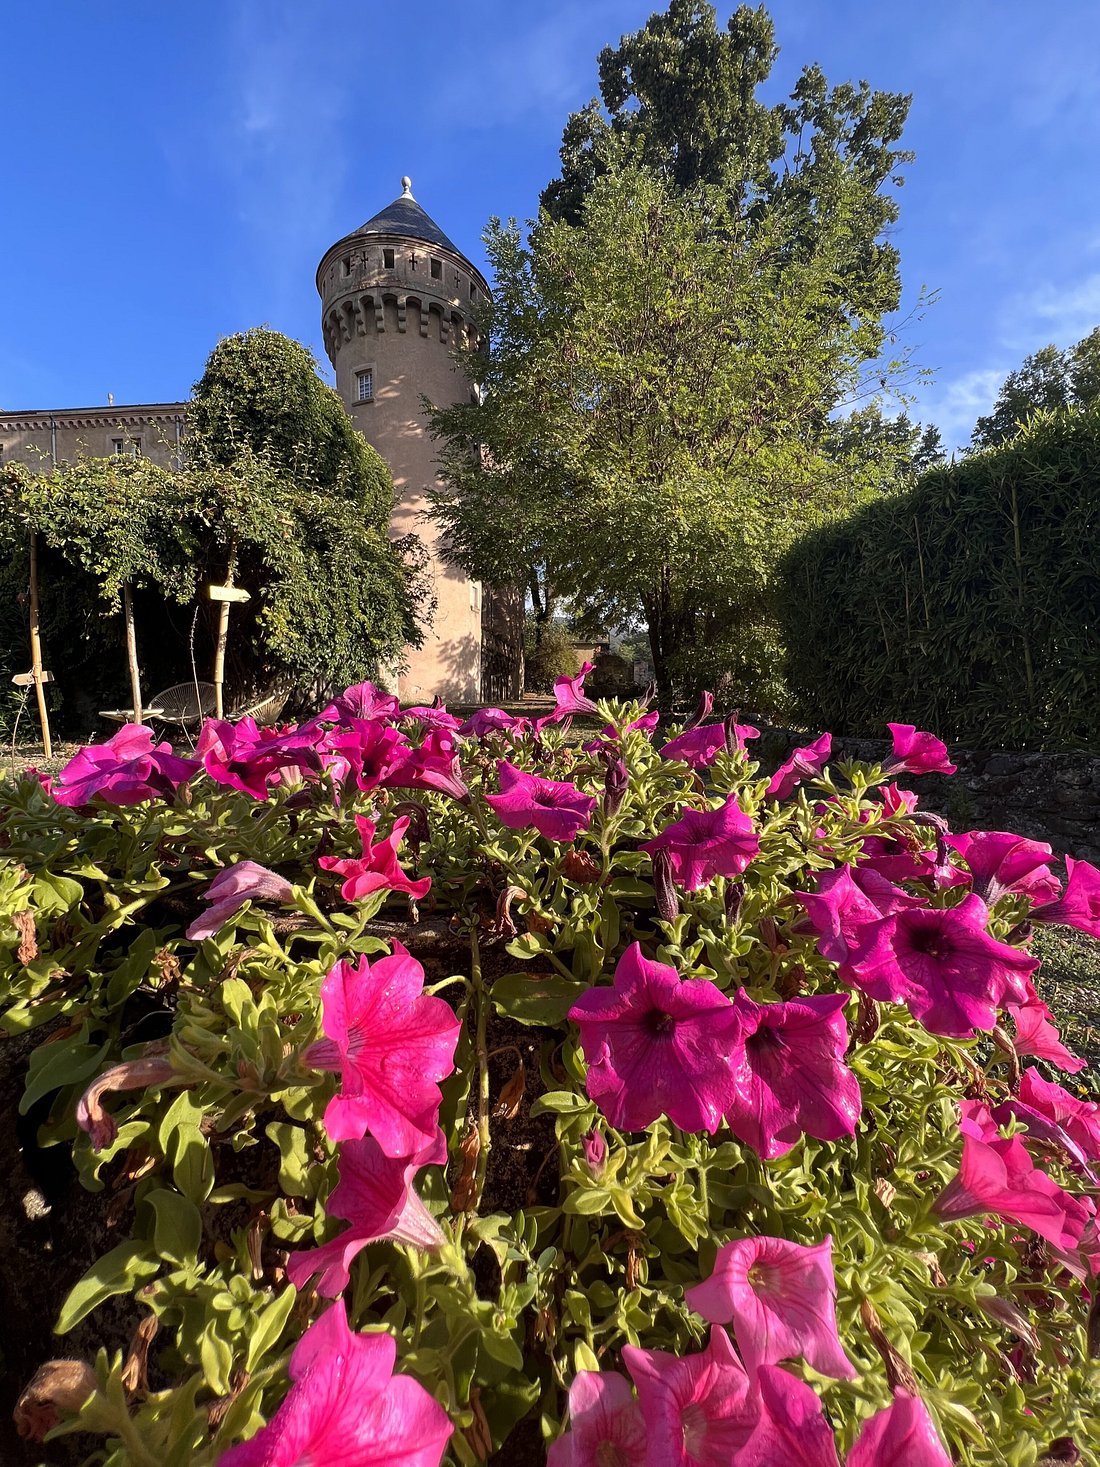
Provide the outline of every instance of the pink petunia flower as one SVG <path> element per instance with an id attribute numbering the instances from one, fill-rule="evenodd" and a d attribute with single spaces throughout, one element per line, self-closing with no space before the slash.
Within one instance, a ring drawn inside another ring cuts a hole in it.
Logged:
<path id="1" fill-rule="evenodd" d="M 949 775 L 956 773 L 956 766 L 949 761 L 947 748 L 944 743 L 929 732 L 919 731 L 913 725 L 889 723 L 888 727 L 893 737 L 893 748 L 892 759 L 882 772 L 888 777 L 904 772 L 914 774 L 941 773 Z"/>
<path id="2" fill-rule="evenodd" d="M 1100 870 L 1085 861 L 1079 861 L 1067 855 L 1065 859 L 1067 874 L 1066 888 L 1060 899 L 1033 909 L 1031 916 L 1033 920 L 1073 927 L 1100 940 Z"/>
<path id="3" fill-rule="evenodd" d="M 315 717 L 317 722 L 343 723 L 351 719 L 363 720 L 394 717 L 400 713 L 399 699 L 391 694 L 382 691 L 373 682 L 365 681 L 346 689 Z"/>
<path id="4" fill-rule="evenodd" d="M 827 1236 L 815 1246 L 804 1246 L 778 1238 L 760 1236 L 731 1241 L 720 1247 L 713 1271 L 705 1281 L 684 1291 L 690 1307 L 714 1324 L 731 1324 L 739 1353 L 751 1377 L 759 1367 L 801 1357 L 820 1374 L 851 1380 L 857 1374 L 839 1339 L 836 1317 L 836 1286 L 832 1260 L 832 1238 Z"/>
<path id="5" fill-rule="evenodd" d="M 831 753 L 831 733 L 825 733 L 809 745 L 796 748 L 785 762 L 779 766 L 766 789 L 766 796 L 782 799 L 786 798 L 804 779 L 816 777 L 823 769 Z"/>
<path id="6" fill-rule="evenodd" d="M 171 799 L 180 785 L 190 780 L 200 768 L 199 761 L 174 755 L 168 743 L 154 744 L 152 730 L 146 725 L 126 725 L 106 742 L 82 748 L 49 784 L 43 779 L 43 786 L 56 802 L 65 807 L 78 808 L 88 805 L 94 797 L 114 806 L 131 806 L 154 798 Z"/>
<path id="7" fill-rule="evenodd" d="M 368 720 L 348 715 L 336 728 L 322 732 L 321 761 L 323 769 L 336 784 L 344 784 L 353 774 L 359 789 L 365 792 L 378 788 L 391 770 L 411 753 L 411 748 L 404 734 L 391 724 L 378 720 Z"/>
<path id="8" fill-rule="evenodd" d="M 732 1133 L 766 1159 L 782 1156 L 806 1134 L 829 1141 L 854 1134 L 862 1103 L 857 1079 L 844 1062 L 849 1033 L 842 1014 L 849 997 L 845 994 L 822 994 L 781 1003 L 757 1004 L 741 989 L 734 1006 L 741 1023 L 741 1039 L 732 1061 L 734 1095 L 725 1117 Z"/>
<path id="9" fill-rule="evenodd" d="M 362 846 L 362 856 L 358 858 L 319 857 L 318 863 L 323 869 L 333 871 L 345 877 L 340 892 L 347 902 L 360 901 L 375 891 L 386 890 L 408 893 L 416 901 L 422 900 L 431 887 L 431 877 L 412 881 L 398 863 L 397 850 L 410 824 L 409 817 L 402 817 L 395 821 L 389 836 L 373 845 L 376 828 L 371 820 L 362 816 L 355 816 Z"/>
<path id="10" fill-rule="evenodd" d="M 569 1429 L 550 1446 L 546 1467 L 641 1467 L 646 1459 L 646 1429 L 640 1406 L 634 1399 L 629 1382 L 617 1372 L 581 1371 L 575 1375 L 569 1389 Z"/>
<path id="11" fill-rule="evenodd" d="M 461 737 L 483 739 L 494 733 L 501 732 L 511 732 L 517 729 L 519 721 L 504 710 L 497 708 L 482 708 L 477 710 L 459 727 L 458 732 Z"/>
<path id="12" fill-rule="evenodd" d="M 808 922 L 816 934 L 818 950 L 825 957 L 843 968 L 860 928 L 908 907 L 921 905 L 920 900 L 897 887 L 875 870 L 863 867 L 853 868 L 845 865 L 820 874 L 815 893 L 794 893 L 806 911 Z"/>
<path id="13" fill-rule="evenodd" d="M 1075 1096 L 1056 1083 L 1045 1080 L 1034 1066 L 1023 1069 L 1015 1094 L 992 1112 L 999 1126 L 1011 1118 L 1023 1124 L 1036 1139 L 1060 1146 L 1079 1165 L 1087 1170 L 1090 1163 L 1100 1161 L 1100 1106 Z"/>
<path id="14" fill-rule="evenodd" d="M 444 1164 L 447 1159 L 446 1145 L 440 1132 L 430 1146 L 410 1157 L 387 1158 L 373 1137 L 343 1143 L 339 1153 L 339 1181 L 325 1203 L 326 1214 L 351 1224 L 336 1238 L 320 1247 L 292 1252 L 285 1267 L 290 1280 L 300 1291 L 312 1276 L 319 1275 L 317 1291 L 327 1297 L 337 1297 L 348 1286 L 351 1262 L 369 1243 L 389 1239 L 432 1252 L 446 1241 L 438 1223 L 424 1205 L 413 1184 L 416 1174 L 425 1164 Z"/>
<path id="15" fill-rule="evenodd" d="M 660 753 L 665 759 L 682 761 L 697 770 L 711 767 L 720 752 L 729 751 L 729 739 L 726 723 L 698 725 L 688 729 L 662 746 Z M 759 730 L 752 726 L 733 724 L 734 747 L 744 749 L 746 741 L 759 737 Z"/>
<path id="16" fill-rule="evenodd" d="M 733 1003 L 708 980 L 682 980 L 672 967 L 645 959 L 637 941 L 629 947 L 617 963 L 613 987 L 590 988 L 568 1013 L 580 1029 L 581 1045 L 588 1067 L 586 1091 L 614 1127 L 639 1131 L 663 1114 L 683 1130 L 715 1132 L 734 1093 L 730 1057 L 737 1044 L 740 1026 Z"/>
<path id="17" fill-rule="evenodd" d="M 812 1387 L 783 1369 L 770 1365 L 759 1368 L 755 1378 L 759 1416 L 748 1445 L 733 1461 L 732 1467 L 817 1467 L 839 1467 L 834 1433 L 824 1413 L 820 1399 Z"/>
<path id="18" fill-rule="evenodd" d="M 758 1425 L 760 1410 L 758 1395 L 724 1330 L 716 1326 L 711 1329 L 709 1344 L 703 1351 L 681 1357 L 668 1352 L 623 1346 L 622 1358 L 636 1386 L 647 1435 L 647 1463 L 664 1467 L 727 1467 L 738 1462 Z"/>
<path id="19" fill-rule="evenodd" d="M 934 1202 L 934 1210 L 944 1222 L 978 1215 L 994 1214 L 1030 1228 L 1058 1248 L 1073 1250 L 1078 1244 L 1091 1215 L 1089 1208 L 1066 1192 L 1034 1163 L 1019 1137 L 1001 1138 L 989 1110 L 978 1102 L 964 1101 L 960 1103 L 960 1130 L 964 1141 L 959 1173 Z"/>
<path id="20" fill-rule="evenodd" d="M 196 751 L 209 777 L 217 783 L 250 794 L 254 799 L 266 800 L 269 787 L 286 778 L 282 771 L 290 769 L 319 772 L 321 768 L 320 746 L 323 740 L 323 730 L 306 726 L 294 729 L 260 728 L 251 717 L 244 717 L 234 723 L 227 720 L 207 719 L 199 735 Z"/>
<path id="21" fill-rule="evenodd" d="M 667 851 L 674 881 L 688 891 L 698 890 L 718 876 L 739 876 L 759 852 L 759 840 L 750 818 L 740 808 L 732 795 L 718 810 L 685 810 L 680 819 L 666 827 L 660 834 L 639 847 L 652 856 L 660 850 Z"/>
<path id="22" fill-rule="evenodd" d="M 924 1403 L 918 1398 L 898 1389 L 891 1405 L 865 1421 L 847 1459 L 846 1467 L 923 1467 L 952 1467 L 952 1459 L 948 1456 Z"/>
<path id="23" fill-rule="evenodd" d="M 1019 1001 L 1026 996 L 1025 983 L 1039 966 L 1038 961 L 1019 949 L 997 941 L 987 931 L 988 910 L 980 897 L 972 894 L 951 909 L 908 908 L 857 930 L 846 968 L 846 977 L 875 999 L 905 1002 L 914 1016 L 931 1032 L 956 1037 L 971 1036 L 976 1029 L 991 1031 L 996 1024 L 998 1007 L 1010 999 Z"/>
<path id="24" fill-rule="evenodd" d="M 466 800 L 469 791 L 462 777 L 457 745 L 452 731 L 444 727 L 431 730 L 418 748 L 398 751 L 399 755 L 384 773 L 381 782 L 385 787 L 433 790 L 459 800 Z"/>
<path id="25" fill-rule="evenodd" d="M 307 1064 L 341 1074 L 341 1089 L 328 1103 L 323 1120 L 332 1141 L 355 1140 L 370 1132 L 388 1157 L 409 1157 L 434 1143 L 441 1095 L 437 1082 L 449 1075 L 461 1026 L 451 1007 L 441 999 L 423 994 L 424 970 L 400 943 L 393 943 L 393 954 L 370 964 L 364 954 L 356 966 L 340 960 L 322 981 L 323 1031 L 327 1037 L 309 1046 L 302 1057 Z"/>
<path id="26" fill-rule="evenodd" d="M 248 901 L 263 901 L 285 903 L 293 901 L 294 889 L 291 883 L 268 868 L 249 860 L 244 860 L 222 870 L 210 883 L 201 898 L 210 904 L 208 910 L 193 921 L 184 935 L 191 941 L 201 941 L 215 934 Z"/>
<path id="27" fill-rule="evenodd" d="M 349 1330 L 344 1302 L 339 1299 L 313 1323 L 296 1345 L 288 1365 L 292 1387 L 271 1420 L 255 1436 L 220 1456 L 217 1467 L 421 1467 L 438 1467 L 453 1429 L 446 1412 L 415 1379 L 393 1373 L 396 1356 L 395 1338 L 388 1333 L 357 1334 Z"/>
<path id="28" fill-rule="evenodd" d="M 556 721 L 574 714 L 598 714 L 597 704 L 583 693 L 584 680 L 594 667 L 594 663 L 585 661 L 575 677 L 561 676 L 556 679 L 554 685 L 555 709 L 548 721 Z"/>
<path id="29" fill-rule="evenodd" d="M 1010 1000 L 1004 1006 L 1015 1023 L 1014 1045 L 1018 1055 L 1046 1059 L 1068 1074 L 1076 1074 L 1086 1067 L 1087 1061 L 1074 1055 L 1062 1044 L 1058 1029 L 1053 1023 L 1050 1008 L 1040 1000 L 1029 981 L 1026 1001 L 1020 1005 Z"/>
<path id="30" fill-rule="evenodd" d="M 549 839 L 560 842 L 572 842 L 579 833 L 588 829 L 597 802 L 595 798 L 585 795 L 571 783 L 556 781 L 527 773 L 504 759 L 497 764 L 501 794 L 486 796 L 487 803 L 492 807 L 501 823 L 512 829 L 533 828 Z"/>
<path id="31" fill-rule="evenodd" d="M 1045 842 L 1032 841 L 1011 833 L 994 831 L 974 831 L 946 837 L 946 842 L 964 858 L 971 874 L 973 889 L 990 906 L 1007 893 L 1027 895 L 1033 903 L 1054 901 L 1060 891 L 1060 882 L 1048 868 L 1053 858 L 1052 848 Z"/>

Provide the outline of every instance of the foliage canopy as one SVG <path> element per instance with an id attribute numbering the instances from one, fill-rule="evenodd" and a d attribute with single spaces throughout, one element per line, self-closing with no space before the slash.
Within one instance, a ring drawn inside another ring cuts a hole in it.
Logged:
<path id="1" fill-rule="evenodd" d="M 979 417 L 971 437 L 971 447 L 978 450 L 997 446 L 1016 436 L 1033 414 L 1070 407 L 1084 407 L 1100 399 L 1100 330 L 1099 326 L 1072 347 L 1062 351 L 1051 343 L 1026 357 L 1020 367 L 1009 374 L 1000 389 L 990 414 Z"/>

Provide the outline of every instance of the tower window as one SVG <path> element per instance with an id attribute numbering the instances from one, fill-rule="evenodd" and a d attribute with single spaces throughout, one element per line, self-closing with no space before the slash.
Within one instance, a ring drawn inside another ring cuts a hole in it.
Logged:
<path id="1" fill-rule="evenodd" d="M 373 400 L 373 372 L 371 368 L 356 373 L 357 401 L 364 402 Z"/>
<path id="2" fill-rule="evenodd" d="M 142 455 L 142 441 L 140 436 L 129 436 L 112 438 L 112 449 L 114 454 L 137 457 Z"/>
<path id="3" fill-rule="evenodd" d="M 393 269 L 395 266 L 395 252 L 393 248 L 383 248 L 383 264 L 385 269 Z"/>
<path id="4" fill-rule="evenodd" d="M 471 301 L 476 300 L 477 294 L 477 289 L 475 284 L 471 280 L 469 287 L 469 293 Z"/>
<path id="5" fill-rule="evenodd" d="M 432 256 L 430 263 L 430 270 L 431 278 L 435 280 L 442 280 L 442 261 Z"/>

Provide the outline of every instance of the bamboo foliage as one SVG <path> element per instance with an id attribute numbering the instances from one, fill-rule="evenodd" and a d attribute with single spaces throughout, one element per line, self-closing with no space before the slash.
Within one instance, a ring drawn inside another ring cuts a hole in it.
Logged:
<path id="1" fill-rule="evenodd" d="M 913 489 L 868 506 L 844 522 L 803 536 L 784 561 L 780 592 L 790 683 L 808 722 L 851 732 L 868 732 L 889 719 L 913 722 L 975 747 L 1070 748 L 1100 745 L 1100 410 L 1039 414 L 1011 444 L 929 471 Z"/>

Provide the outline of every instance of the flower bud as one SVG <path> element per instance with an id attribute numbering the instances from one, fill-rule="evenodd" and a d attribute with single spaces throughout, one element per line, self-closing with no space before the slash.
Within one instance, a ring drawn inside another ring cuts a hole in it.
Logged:
<path id="1" fill-rule="evenodd" d="M 1045 1467 L 1045 1464 L 1077 1464 L 1080 1459 L 1080 1451 L 1072 1437 L 1060 1437 L 1051 1442 L 1040 1461 L 1040 1467 Z"/>
<path id="2" fill-rule="evenodd" d="M 727 881 L 725 891 L 725 918 L 727 925 L 732 926 L 736 925 L 739 919 L 745 895 L 745 887 L 742 881 Z"/>
<path id="3" fill-rule="evenodd" d="M 582 1138 L 583 1149 L 585 1164 L 593 1177 L 598 1180 L 602 1175 L 606 1166 L 607 1152 L 607 1145 L 604 1136 L 597 1128 L 593 1127 Z"/>
<path id="4" fill-rule="evenodd" d="M 406 817 L 409 821 L 404 838 L 409 846 L 415 848 L 427 841 L 430 834 L 427 811 L 420 802 L 413 800 L 406 800 L 396 803 L 393 811 L 395 818 Z"/>
<path id="5" fill-rule="evenodd" d="M 667 849 L 661 848 L 652 853 L 652 860 L 656 905 L 659 917 L 664 921 L 673 922 L 679 914 L 679 901 L 673 877 L 673 869 L 671 857 Z"/>
<path id="6" fill-rule="evenodd" d="M 604 801 L 604 810 L 605 818 L 610 818 L 616 814 L 621 806 L 628 786 L 629 778 L 627 768 L 621 757 L 608 763 L 605 776 Z"/>
<path id="7" fill-rule="evenodd" d="M 704 689 L 700 694 L 695 710 L 683 728 L 685 733 L 695 729 L 705 722 L 712 712 L 714 700 L 712 694 Z"/>
<path id="8" fill-rule="evenodd" d="M 725 742 L 727 752 L 731 754 L 737 752 L 741 746 L 738 728 L 739 709 L 734 711 L 724 720 Z"/>

